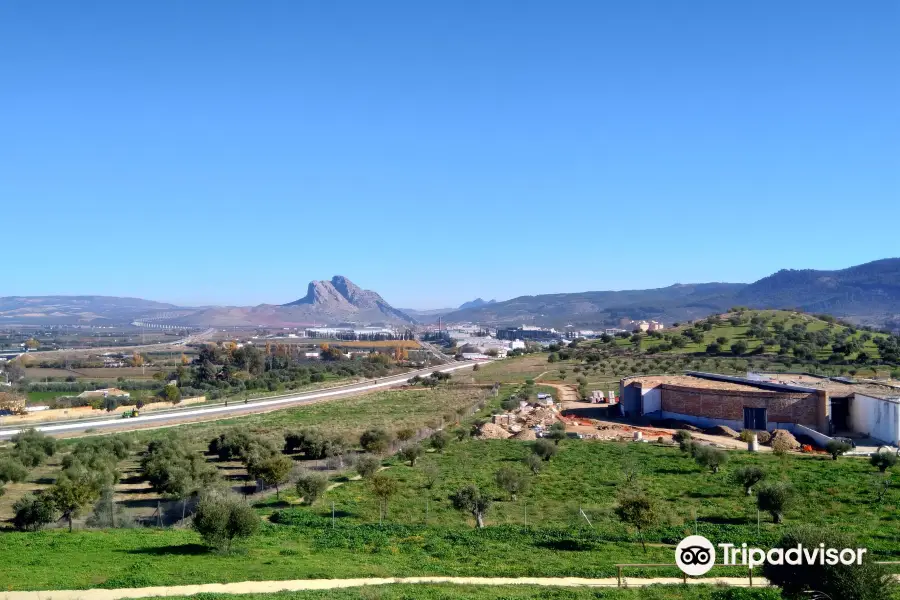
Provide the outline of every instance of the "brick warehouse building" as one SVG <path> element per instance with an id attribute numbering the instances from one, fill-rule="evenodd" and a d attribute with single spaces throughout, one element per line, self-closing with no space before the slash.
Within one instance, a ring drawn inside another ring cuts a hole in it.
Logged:
<path id="1" fill-rule="evenodd" d="M 620 381 L 620 395 L 623 413 L 629 418 L 670 418 L 689 422 L 702 427 L 725 425 L 737 430 L 746 429 L 764 430 L 786 429 L 807 435 L 823 444 L 834 434 L 866 436 L 891 444 L 900 444 L 900 388 L 872 383 L 854 383 L 804 375 L 773 374 L 769 375 L 754 374 L 745 378 L 706 373 L 690 372 L 684 375 L 628 377 Z"/>

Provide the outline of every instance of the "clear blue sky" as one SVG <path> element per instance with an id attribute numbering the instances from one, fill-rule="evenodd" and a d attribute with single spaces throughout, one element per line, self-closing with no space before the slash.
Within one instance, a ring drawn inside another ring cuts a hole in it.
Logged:
<path id="1" fill-rule="evenodd" d="M 5 256 L 0 295 L 53 293 L 131 295 L 172 302 L 245 304 L 287 302 L 303 295 L 308 281 L 343 274 L 401 307 L 442 307 L 478 297 L 505 299 L 523 294 L 654 287 L 700 281 L 752 281 L 781 268 L 836 268 L 900 254 L 900 4 L 896 0 L 648 1 L 396 1 L 6 0 L 0 4 L 0 195 Z"/>

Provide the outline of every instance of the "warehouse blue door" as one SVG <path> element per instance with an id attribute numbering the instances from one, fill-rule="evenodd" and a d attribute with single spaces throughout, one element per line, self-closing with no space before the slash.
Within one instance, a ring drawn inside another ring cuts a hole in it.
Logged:
<path id="1" fill-rule="evenodd" d="M 767 409 L 763 408 L 759 408 L 743 407 L 744 421 L 744 428 L 752 430 L 767 430 Z"/>

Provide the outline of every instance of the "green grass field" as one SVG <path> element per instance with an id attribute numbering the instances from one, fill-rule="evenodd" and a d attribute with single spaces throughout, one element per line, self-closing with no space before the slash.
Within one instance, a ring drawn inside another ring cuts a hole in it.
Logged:
<path id="1" fill-rule="evenodd" d="M 746 497 L 740 487 L 729 482 L 728 473 L 740 466 L 753 463 L 766 469 L 773 480 L 788 480 L 796 487 L 796 501 L 785 514 L 786 524 L 812 524 L 843 530 L 853 534 L 883 560 L 900 560 L 900 517 L 896 506 L 900 492 L 892 489 L 880 504 L 874 494 L 881 475 L 863 459 L 845 458 L 836 462 L 821 455 L 778 458 L 770 454 L 729 453 L 731 460 L 717 475 L 704 470 L 674 447 L 661 447 L 651 444 L 564 440 L 560 452 L 538 475 L 528 475 L 532 487 L 514 502 L 499 489 L 493 478 L 502 465 L 525 470 L 521 460 L 530 453 L 529 443 L 504 440 L 469 441 L 452 444 L 443 454 L 429 453 L 412 467 L 395 459 L 385 473 L 397 480 L 399 491 L 388 507 L 388 519 L 393 523 L 442 525 L 451 528 L 472 527 L 471 517 L 454 510 L 448 497 L 457 489 L 472 482 L 490 493 L 494 501 L 486 521 L 492 525 L 525 525 L 554 528 L 588 529 L 609 541 L 634 542 L 638 538 L 615 518 L 616 492 L 625 482 L 624 466 L 637 470 L 639 484 L 663 504 L 664 523 L 646 534 L 648 539 L 664 543 L 675 543 L 686 533 L 696 531 L 712 540 L 773 541 L 785 527 L 774 524 L 768 514 L 762 514 L 758 537 L 755 497 Z M 344 522 L 353 524 L 378 523 L 379 505 L 365 481 L 348 481 L 328 493 L 321 507 L 290 509 L 328 518 L 333 501 Z M 426 486 L 426 472 L 432 465 L 439 470 L 438 481 L 430 491 Z M 592 525 L 579 514 L 582 509 Z M 292 491 L 282 496 L 292 500 Z"/>
<path id="2" fill-rule="evenodd" d="M 821 457 L 778 457 L 735 452 L 721 474 L 708 474 L 674 448 L 643 444 L 563 440 L 561 452 L 532 480 L 532 488 L 515 503 L 498 490 L 492 479 L 500 465 L 517 467 L 529 448 L 522 442 L 470 440 L 452 443 L 443 454 L 430 453 L 412 468 L 393 459 L 384 473 L 398 480 L 399 493 L 390 500 L 384 524 L 379 524 L 377 504 L 366 482 L 344 480 L 312 508 L 291 505 L 292 492 L 258 506 L 263 515 L 281 511 L 235 554 L 225 555 L 205 550 L 195 532 L 182 529 L 95 530 L 3 534 L 0 562 L 19 566 L 0 572 L 0 587 L 11 589 L 118 587 L 275 579 L 434 575 L 559 576 L 613 577 L 616 563 L 671 563 L 673 544 L 694 530 L 714 541 L 772 544 L 791 524 L 812 523 L 846 531 L 859 539 L 875 559 L 900 559 L 896 490 L 891 490 L 880 505 L 875 499 L 876 472 L 866 461 L 847 458 L 835 462 Z M 762 517 L 758 536 L 754 502 L 728 481 L 727 472 L 750 461 L 767 467 L 773 479 L 788 478 L 797 487 L 796 504 L 786 512 L 786 525 L 774 525 L 767 514 Z M 628 464 L 638 470 L 638 482 L 663 504 L 664 523 L 646 532 L 647 552 L 642 551 L 635 532 L 617 521 L 612 510 Z M 469 517 L 452 509 L 448 497 L 453 490 L 468 483 L 477 483 L 494 498 L 484 531 L 473 528 Z M 423 484 L 429 463 L 439 466 L 438 483 L 430 490 Z M 665 569 L 635 569 L 631 576 L 676 575 Z M 332 525 L 331 501 L 336 511 Z"/>
<path id="3" fill-rule="evenodd" d="M 774 589 L 731 590 L 699 585 L 653 586 L 642 588 L 622 589 L 552 588 L 524 585 L 495 586 L 459 585 L 420 585 L 400 584 L 398 585 L 328 590 L 245 595 L 203 594 L 190 597 L 199 600 L 458 600 L 680 600 L 779 600 L 782 596 Z M 172 600 L 184 600 L 183 596 Z"/>

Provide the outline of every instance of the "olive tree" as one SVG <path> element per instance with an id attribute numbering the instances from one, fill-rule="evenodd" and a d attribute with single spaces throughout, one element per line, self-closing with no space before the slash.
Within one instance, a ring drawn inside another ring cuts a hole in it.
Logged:
<path id="1" fill-rule="evenodd" d="M 492 503 L 491 499 L 482 493 L 476 485 L 468 485 L 456 491 L 451 497 L 452 505 L 458 510 L 468 512 L 474 516 L 477 528 L 484 528 L 484 517 Z"/>
<path id="2" fill-rule="evenodd" d="M 898 459 L 897 455 L 891 452 L 876 452 L 871 454 L 870 459 L 871 465 L 879 469 L 882 474 L 888 469 L 896 465 Z"/>
<path id="3" fill-rule="evenodd" d="M 254 534 L 259 526 L 259 517 L 251 507 L 236 497 L 228 496 L 218 493 L 207 493 L 200 499 L 193 520 L 193 527 L 210 547 L 226 552 L 230 551 L 235 539 L 246 538 Z"/>
<path id="4" fill-rule="evenodd" d="M 773 519 L 774 523 L 778 524 L 782 522 L 784 512 L 789 506 L 793 499 L 793 488 L 789 483 L 783 482 L 776 482 L 760 486 L 757 492 L 757 506 L 760 511 L 769 512 Z"/>
<path id="5" fill-rule="evenodd" d="M 14 516 L 13 523 L 16 528 L 23 531 L 37 531 L 47 524 L 53 522 L 55 515 L 55 506 L 53 500 L 49 496 L 40 493 L 34 494 L 29 493 L 17 500 L 13 505 Z"/>
<path id="6" fill-rule="evenodd" d="M 359 475 L 364 479 L 369 479 L 378 472 L 381 466 L 381 461 L 376 457 L 372 455 L 363 455 L 357 459 L 355 467 Z"/>
<path id="7" fill-rule="evenodd" d="M 424 451 L 421 445 L 417 444 L 410 444 L 400 450 L 399 454 L 402 458 L 410 463 L 410 467 L 414 467 L 417 459 L 422 455 Z"/>
<path id="8" fill-rule="evenodd" d="M 296 484 L 296 491 L 306 504 L 311 505 L 327 491 L 329 483 L 327 478 L 324 474 L 311 472 L 304 472 L 299 475 Z"/>
<path id="9" fill-rule="evenodd" d="M 511 501 L 515 501 L 519 493 L 525 493 L 529 486 L 529 481 L 521 471 L 508 466 L 504 466 L 499 469 L 495 476 L 498 486 L 509 494 Z"/>
<path id="10" fill-rule="evenodd" d="M 844 454 L 853 448 L 848 442 L 833 439 L 827 442 L 825 446 L 826 451 L 832 456 L 832 459 L 836 461 L 840 455 Z"/>
<path id="11" fill-rule="evenodd" d="M 743 487 L 747 496 L 752 495 L 752 488 L 757 484 L 765 479 L 767 474 L 761 467 L 750 465 L 740 467 L 731 473 L 730 477 L 731 481 Z"/>

